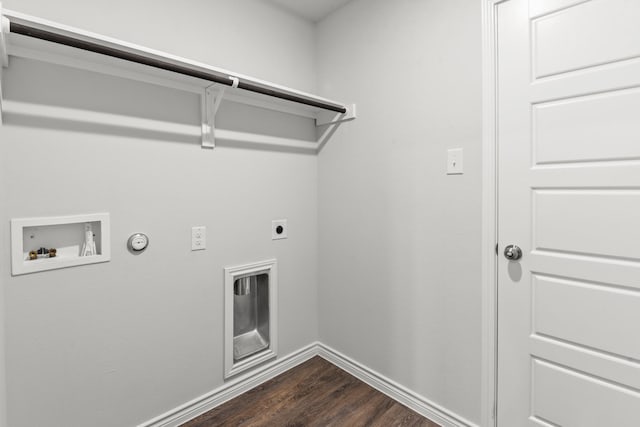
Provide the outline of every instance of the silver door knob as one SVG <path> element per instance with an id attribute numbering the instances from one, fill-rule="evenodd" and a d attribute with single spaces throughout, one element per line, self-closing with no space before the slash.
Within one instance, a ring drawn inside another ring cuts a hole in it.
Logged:
<path id="1" fill-rule="evenodd" d="M 504 254 L 505 258 L 506 258 L 511 261 L 515 261 L 520 259 L 521 258 L 523 254 L 521 248 L 515 245 L 510 245 L 506 247 L 505 246 Z"/>

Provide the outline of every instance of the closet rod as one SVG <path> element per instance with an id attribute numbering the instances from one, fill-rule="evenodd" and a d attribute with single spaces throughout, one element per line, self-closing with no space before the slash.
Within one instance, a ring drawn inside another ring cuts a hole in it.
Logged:
<path id="1" fill-rule="evenodd" d="M 234 82 L 230 75 L 208 71 L 207 72 L 183 66 L 110 47 L 51 32 L 20 23 L 10 22 L 10 32 L 80 49 L 97 53 L 104 55 L 189 76 L 225 85 L 232 86 Z M 250 82 L 240 79 L 237 87 L 241 89 L 323 109 L 340 113 L 346 113 L 347 109 L 343 105 L 322 102 L 312 98 L 294 94 Z"/>

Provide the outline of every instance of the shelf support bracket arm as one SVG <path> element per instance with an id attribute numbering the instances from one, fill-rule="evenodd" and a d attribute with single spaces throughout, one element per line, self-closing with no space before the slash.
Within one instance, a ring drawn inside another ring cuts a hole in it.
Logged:
<path id="1" fill-rule="evenodd" d="M 202 147 L 205 148 L 211 149 L 215 148 L 215 117 L 219 109 L 225 94 L 226 86 L 221 85 L 216 83 L 205 88 L 201 98 L 202 124 Z M 234 89 L 238 87 L 240 81 L 238 77 L 229 76 L 229 78 L 232 82 L 230 86 Z"/>
<path id="2" fill-rule="evenodd" d="M 215 128 L 215 93 L 214 89 L 216 85 L 215 84 L 205 88 L 201 96 L 201 105 L 202 131 L 201 129 L 202 137 L 202 148 L 206 148 L 211 149 L 215 148 L 215 134 L 214 136 Z"/>

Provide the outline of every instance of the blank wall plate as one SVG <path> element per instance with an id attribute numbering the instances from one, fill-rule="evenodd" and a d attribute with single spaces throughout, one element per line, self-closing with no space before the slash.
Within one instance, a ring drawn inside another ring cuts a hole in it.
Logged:
<path id="1" fill-rule="evenodd" d="M 288 238 L 288 234 L 287 219 L 283 219 L 279 220 L 272 220 L 272 240 L 286 239 Z"/>
<path id="2" fill-rule="evenodd" d="M 449 175 L 464 174 L 463 165 L 463 148 L 457 148 L 455 149 L 449 149 L 447 159 L 447 174 Z"/>

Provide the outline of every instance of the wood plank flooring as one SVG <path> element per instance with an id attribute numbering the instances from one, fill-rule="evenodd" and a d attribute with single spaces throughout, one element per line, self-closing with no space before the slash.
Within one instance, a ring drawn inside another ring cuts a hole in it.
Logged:
<path id="1" fill-rule="evenodd" d="M 332 364 L 319 357 L 314 358 L 270 380 L 240 396 L 186 423 L 181 427 L 246 426 L 280 426 L 287 427 L 326 426 L 433 427 L 439 426 L 386 396 Z"/>

